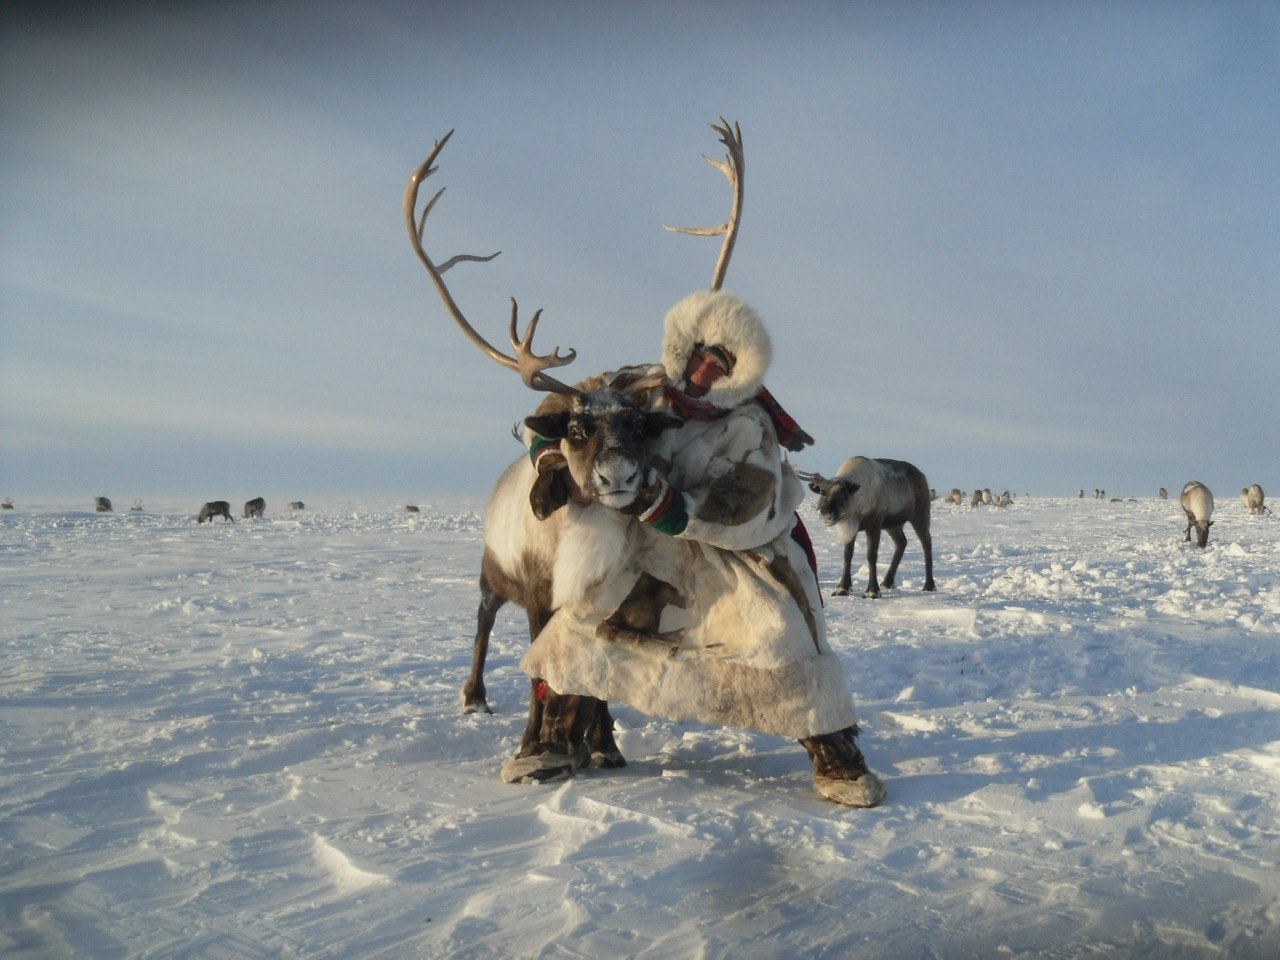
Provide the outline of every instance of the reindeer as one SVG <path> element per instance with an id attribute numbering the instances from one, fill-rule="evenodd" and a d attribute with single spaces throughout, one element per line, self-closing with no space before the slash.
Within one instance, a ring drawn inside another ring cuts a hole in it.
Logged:
<path id="1" fill-rule="evenodd" d="M 108 497 L 102 496 L 95 497 L 95 510 L 100 513 L 109 512 L 113 512 L 113 506 L 111 501 Z"/>
<path id="2" fill-rule="evenodd" d="M 464 712 L 490 711 L 482 677 L 489 638 L 498 610 L 510 600 L 525 608 L 532 640 L 558 607 L 587 593 L 615 572 L 634 546 L 635 522 L 618 511 L 632 503 L 646 476 L 650 444 L 663 430 L 681 425 L 679 419 L 648 410 L 649 393 L 663 385 L 661 367 L 632 367 L 567 386 L 544 371 L 573 362 L 577 351 L 536 355 L 531 345 L 542 310 L 535 312 L 523 336 L 518 336 L 518 305 L 513 298 L 509 329 L 514 358 L 493 347 L 467 321 L 445 285 L 442 274 L 461 261 L 487 262 L 497 256 L 458 255 L 437 266 L 424 249 L 425 220 L 444 190 L 437 192 L 417 214 L 420 184 L 436 170 L 433 164 L 454 131 L 450 131 L 411 177 L 405 194 L 404 211 L 411 245 L 427 271 L 448 314 L 472 342 L 498 364 L 518 372 L 527 387 L 550 394 L 524 423 L 530 434 L 558 443 L 568 471 L 539 474 L 530 456 L 519 457 L 500 477 L 488 502 L 472 670 L 463 689 Z M 572 772 L 563 768 L 539 769 L 536 758 L 567 738 L 573 751 L 584 741 L 596 763 L 606 768 L 626 765 L 612 735 L 613 722 L 606 704 L 591 697 L 547 695 L 544 683 L 532 679 L 529 718 L 516 761 L 526 760 L 527 772 L 503 776 L 508 779 L 551 780 Z M 713 278 L 714 290 L 722 283 L 735 240 L 742 199 L 741 185 L 743 164 L 740 131 L 723 120 L 715 129 L 730 152 L 724 163 L 705 158 L 724 173 L 735 193 L 730 219 L 718 228 L 667 227 L 679 233 L 725 236 Z M 643 598 L 635 598 L 628 609 L 619 611 L 620 623 L 647 625 L 652 619 Z"/>
<path id="3" fill-rule="evenodd" d="M 1255 483 L 1250 486 L 1242 489 L 1242 497 L 1243 503 L 1251 515 L 1261 516 L 1271 511 L 1265 505 L 1265 493 L 1259 484 Z"/>
<path id="4" fill-rule="evenodd" d="M 1214 500 L 1211 492 L 1203 483 L 1193 480 L 1185 483 L 1180 496 L 1180 503 L 1187 520 L 1184 542 L 1190 542 L 1192 527 L 1197 530 L 1197 546 L 1203 548 L 1208 544 L 1209 528 L 1215 522 L 1210 519 L 1214 509 Z"/>
<path id="5" fill-rule="evenodd" d="M 833 596 L 848 595 L 851 585 L 851 561 L 857 532 L 866 530 L 869 579 L 864 597 L 878 598 L 881 587 L 892 588 L 906 544 L 902 526 L 909 522 L 921 543 L 925 559 L 925 591 L 934 591 L 929 496 L 925 476 L 913 465 L 903 461 L 854 457 L 845 461 L 833 480 L 816 473 L 797 473 L 819 497 L 818 511 L 823 524 L 835 526 L 844 546 L 843 573 Z M 888 532 L 895 545 L 890 567 L 882 583 L 877 583 L 877 556 L 881 529 Z"/>
<path id="6" fill-rule="evenodd" d="M 211 501 L 204 504 L 201 508 L 198 515 L 198 523 L 202 523 L 206 521 L 212 522 L 215 517 L 222 516 L 226 521 L 235 522 L 231 514 L 230 505 L 228 501 Z"/>
<path id="7" fill-rule="evenodd" d="M 258 497 L 245 502 L 243 510 L 243 517 L 247 519 L 250 518 L 261 518 L 264 514 L 266 505 L 264 498 Z"/>

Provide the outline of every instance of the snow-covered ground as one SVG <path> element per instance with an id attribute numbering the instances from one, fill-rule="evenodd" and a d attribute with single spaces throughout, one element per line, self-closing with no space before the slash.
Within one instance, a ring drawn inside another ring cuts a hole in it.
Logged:
<path id="1" fill-rule="evenodd" d="M 495 715 L 460 715 L 459 692 L 469 664 L 482 536 L 480 504 L 439 503 L 407 515 L 394 503 L 320 503 L 292 513 L 269 498 L 266 519 L 197 526 L 194 501 L 98 516 L 89 504 L 22 504 L 0 515 L 0 948 L 4 957 L 295 958 L 391 957 L 771 958 L 1280 957 L 1280 521 L 1247 516 L 1236 496 L 1222 496 L 1208 549 L 1185 545 L 1177 502 L 1019 498 L 1009 509 L 934 506 L 938 593 L 921 594 L 922 558 L 912 537 L 898 588 L 879 599 L 827 598 L 830 632 L 860 704 L 865 752 L 890 789 L 886 806 L 862 812 L 825 804 L 811 789 L 811 767 L 799 744 L 746 731 L 667 722 L 615 705 L 628 767 L 539 788 L 502 784 L 497 769 L 519 742 L 528 685 L 515 663 L 528 641 L 522 615 L 513 608 L 500 615 L 487 678 Z M 826 593 L 838 577 L 839 544 L 810 515 Z"/>

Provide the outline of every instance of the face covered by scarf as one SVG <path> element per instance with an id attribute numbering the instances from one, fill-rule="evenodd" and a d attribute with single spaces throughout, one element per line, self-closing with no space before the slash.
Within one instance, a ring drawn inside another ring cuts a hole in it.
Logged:
<path id="1" fill-rule="evenodd" d="M 676 413 L 687 420 L 713 420 L 725 415 L 728 411 L 701 399 L 714 383 L 732 371 L 733 356 L 721 347 L 697 345 L 693 350 L 686 365 L 683 391 L 672 386 L 667 389 L 668 400 Z M 765 387 L 761 386 L 754 398 L 771 416 L 780 445 L 797 452 L 812 443 L 812 439 L 781 406 Z"/>
<path id="2" fill-rule="evenodd" d="M 684 379 L 686 384 L 684 392 L 691 397 L 698 398 L 706 395 L 712 385 L 730 372 L 732 368 L 732 356 L 722 348 L 697 345 L 691 353 L 685 371 Z"/>

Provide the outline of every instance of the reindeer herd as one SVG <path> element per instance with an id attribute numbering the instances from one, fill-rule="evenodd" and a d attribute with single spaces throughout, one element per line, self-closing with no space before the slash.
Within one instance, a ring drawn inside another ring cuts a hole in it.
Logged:
<path id="1" fill-rule="evenodd" d="M 517 302 L 512 298 L 508 332 L 512 353 L 495 348 L 470 324 L 447 287 L 443 275 L 460 262 L 488 262 L 498 255 L 459 254 L 437 264 L 423 248 L 427 219 L 444 190 L 437 191 L 419 210 L 419 192 L 454 131 L 442 138 L 410 178 L 404 199 L 404 214 L 412 248 L 431 280 L 447 314 L 468 339 L 493 361 L 517 374 L 527 387 L 546 396 L 525 423 L 525 432 L 558 443 L 567 465 L 567 479 L 549 479 L 523 454 L 501 472 L 486 508 L 472 668 L 462 692 L 465 712 L 490 711 L 483 676 L 490 635 L 498 611 L 508 602 L 524 608 L 532 641 L 559 607 L 610 576 L 637 540 L 637 519 L 625 511 L 647 481 L 653 440 L 682 421 L 650 409 L 650 397 L 665 384 L 646 367 L 625 367 L 566 385 L 546 372 L 574 361 L 576 352 L 537 354 L 532 345 L 542 311 L 536 311 L 520 335 Z M 923 591 L 935 591 L 930 514 L 935 495 L 919 467 L 902 460 L 853 456 L 844 461 L 831 479 L 816 472 L 794 471 L 816 496 L 816 514 L 844 545 L 841 574 L 831 596 L 849 595 L 856 537 L 865 533 L 867 576 L 863 597 L 876 598 L 895 585 L 907 543 L 904 527 L 911 527 L 924 555 Z M 725 175 L 734 195 L 726 223 L 710 228 L 667 228 L 690 234 L 723 237 L 711 289 L 720 290 L 738 232 L 745 164 L 739 128 L 723 121 L 713 127 L 728 152 L 724 162 L 704 158 Z M 558 697 L 556 710 L 582 712 L 570 720 L 583 730 L 596 764 L 608 767 L 626 764 L 614 741 L 607 704 L 587 698 Z M 1179 501 L 1186 518 L 1185 543 L 1195 529 L 1198 547 L 1207 545 L 1214 508 L 1213 495 L 1203 483 L 1191 480 L 1182 490 Z M 651 598 L 639 591 L 619 609 L 617 624 L 634 633 L 657 630 Z M 529 719 L 521 746 L 535 742 L 544 723 L 538 679 L 531 680 Z M 215 499 L 200 506 L 196 522 L 235 522 L 229 501 Z M 1252 515 L 1268 513 L 1260 485 L 1243 488 L 1241 501 Z M 970 505 L 1010 506 L 1013 496 L 975 488 Z M 894 542 L 893 554 L 882 580 L 878 574 L 878 550 L 882 531 Z M 260 496 L 243 503 L 243 519 L 263 517 L 267 503 Z M 965 494 L 953 488 L 943 500 L 947 505 L 962 506 Z M 97 497 L 95 510 L 112 511 L 108 497 Z M 302 501 L 292 501 L 290 509 L 303 509 Z M 1095 499 L 1105 499 L 1105 491 L 1094 490 Z"/>

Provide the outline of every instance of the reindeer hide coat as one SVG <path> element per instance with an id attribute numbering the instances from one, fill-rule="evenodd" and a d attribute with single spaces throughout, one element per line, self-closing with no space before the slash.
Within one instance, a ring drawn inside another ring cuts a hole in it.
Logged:
<path id="1" fill-rule="evenodd" d="M 675 306 L 668 318 L 663 360 L 670 378 L 697 342 L 724 345 L 738 360 L 732 373 L 715 384 L 705 399 L 723 404 L 721 416 L 688 421 L 657 440 L 654 453 L 688 520 L 674 536 L 635 520 L 626 539 L 627 556 L 614 573 L 565 600 L 530 648 L 521 665 L 529 675 L 545 679 L 556 692 L 588 695 L 627 704 L 650 715 L 744 727 L 798 739 L 836 731 L 856 724 L 855 711 L 840 662 L 828 645 L 818 585 L 804 548 L 791 536 L 805 490 L 781 456 L 771 416 L 752 398 L 761 385 L 769 355 L 762 325 L 748 306 L 727 295 L 713 292 L 693 295 Z"/>

